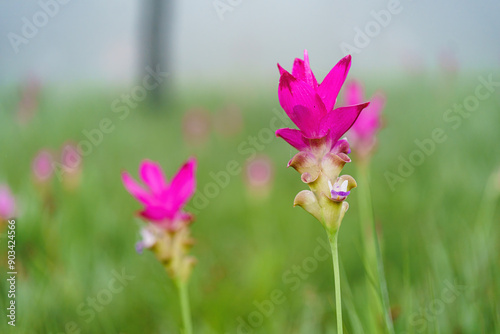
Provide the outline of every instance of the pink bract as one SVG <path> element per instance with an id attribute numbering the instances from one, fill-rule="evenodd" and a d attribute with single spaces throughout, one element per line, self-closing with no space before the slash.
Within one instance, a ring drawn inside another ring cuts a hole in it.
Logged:
<path id="1" fill-rule="evenodd" d="M 0 185 L 0 220 L 6 220 L 14 217 L 15 215 L 16 209 L 16 205 L 15 200 L 8 186 L 4 185 Z"/>
<path id="2" fill-rule="evenodd" d="M 290 118 L 299 129 L 282 128 L 276 131 L 276 135 L 282 138 L 288 143 L 300 151 L 309 151 L 318 146 L 326 147 L 328 151 L 338 151 L 338 143 L 340 138 L 350 129 L 363 109 L 367 107 L 369 103 L 363 103 L 345 107 L 335 108 L 337 97 L 350 69 L 351 56 L 346 56 L 337 63 L 319 85 L 310 67 L 307 50 L 304 53 L 304 60 L 296 58 L 291 74 L 278 65 L 280 73 L 280 79 L 278 92 L 280 104 Z"/>
<path id="3" fill-rule="evenodd" d="M 347 136 L 354 151 L 362 155 L 368 154 L 374 147 L 376 140 L 376 134 L 381 126 L 381 113 L 385 103 L 385 98 L 380 92 L 371 98 L 371 103 L 363 112 L 356 121 L 350 130 Z M 358 103 L 363 100 L 363 88 L 361 84 L 355 80 L 347 84 L 345 94 L 345 103 L 348 104 Z"/>
<path id="4" fill-rule="evenodd" d="M 148 160 L 142 161 L 139 171 L 140 175 L 145 187 L 139 184 L 126 172 L 122 172 L 122 180 L 126 189 L 140 202 L 144 205 L 144 209 L 140 212 L 140 216 L 159 227 L 170 230 L 175 230 L 184 224 L 191 222 L 194 216 L 181 210 L 184 206 L 195 192 L 196 184 L 195 176 L 196 162 L 195 158 L 190 158 L 180 169 L 170 182 L 164 177 L 163 172 L 158 163 Z"/>

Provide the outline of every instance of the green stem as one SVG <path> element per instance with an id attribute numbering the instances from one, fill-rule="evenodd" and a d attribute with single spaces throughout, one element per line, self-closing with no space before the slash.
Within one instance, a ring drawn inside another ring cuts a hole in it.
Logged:
<path id="1" fill-rule="evenodd" d="M 341 295 L 340 280 L 340 272 L 338 254 L 338 230 L 330 237 L 329 235 L 329 240 L 331 248 L 332 254 L 334 274 L 335 293 L 336 303 L 337 327 L 337 334 L 343 334 L 342 313 Z"/>
<path id="2" fill-rule="evenodd" d="M 390 309 L 390 303 L 382 256 L 375 223 L 373 216 L 373 210 L 371 196 L 368 179 L 368 165 L 359 166 L 360 183 L 361 185 L 360 194 L 361 198 L 360 205 L 360 214 L 361 220 L 371 228 L 376 256 L 376 261 L 377 273 L 381 297 L 381 301 L 386 325 L 389 334 L 394 334 L 394 329 L 392 317 Z M 366 254 L 367 258 L 368 254 Z"/>
<path id="3" fill-rule="evenodd" d="M 192 334 L 192 328 L 191 315 L 188 295 L 187 282 L 183 282 L 179 280 L 176 284 L 179 294 L 180 305 L 181 309 L 182 319 L 184 330 L 184 334 Z"/>

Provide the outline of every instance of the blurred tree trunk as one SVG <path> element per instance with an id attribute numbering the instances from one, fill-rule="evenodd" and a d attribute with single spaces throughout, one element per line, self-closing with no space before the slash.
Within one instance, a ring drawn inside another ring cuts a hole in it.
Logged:
<path id="1" fill-rule="evenodd" d="M 168 76 L 162 76 L 163 80 L 159 86 L 152 90 L 148 91 L 148 101 L 156 107 L 160 107 L 164 105 L 168 99 L 170 76 L 170 69 L 169 65 L 170 61 L 170 36 L 172 12 L 172 0 L 143 0 L 144 12 L 142 26 L 142 32 L 140 35 L 141 42 L 139 44 L 141 48 L 139 51 L 141 55 L 142 61 L 140 72 L 140 83 L 142 86 L 142 79 L 152 71 L 169 72 Z"/>

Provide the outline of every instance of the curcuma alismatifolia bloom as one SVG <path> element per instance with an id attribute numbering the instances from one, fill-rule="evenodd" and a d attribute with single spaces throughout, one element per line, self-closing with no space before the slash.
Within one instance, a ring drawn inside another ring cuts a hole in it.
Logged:
<path id="1" fill-rule="evenodd" d="M 284 140 L 299 151 L 287 164 L 300 172 L 302 181 L 308 184 L 312 191 L 305 190 L 300 192 L 295 198 L 294 205 L 301 206 L 319 220 L 325 227 L 330 235 L 336 232 L 344 215 L 349 205 L 344 201 L 352 188 L 356 186 L 355 180 L 347 175 L 339 177 L 341 170 L 350 159 L 347 154 L 351 152 L 347 139 L 340 139 L 353 125 L 363 109 L 367 107 L 370 103 L 364 103 L 336 108 L 337 97 L 350 69 L 351 59 L 349 55 L 340 60 L 327 75 L 322 82 L 318 83 L 310 67 L 307 51 L 304 51 L 304 59 L 295 59 L 291 75 L 278 64 L 280 75 L 278 95 L 280 104 L 290 118 L 299 129 L 282 128 L 276 131 L 276 135 Z"/>
<path id="2" fill-rule="evenodd" d="M 196 184 L 195 176 L 196 162 L 195 158 L 190 158 L 180 169 L 170 182 L 164 177 L 163 172 L 158 163 L 146 160 L 141 163 L 139 173 L 145 187 L 141 186 L 126 172 L 122 172 L 122 180 L 125 187 L 136 199 L 144 205 L 144 209 L 138 213 L 149 224 L 141 230 L 142 240 L 137 243 L 137 250 L 140 254 L 144 248 L 152 250 L 158 259 L 165 267 L 171 277 L 178 280 L 185 281 L 189 278 L 195 259 L 187 254 L 193 243 L 188 226 L 194 219 L 193 215 L 182 210 L 183 207 L 195 192 Z"/>
<path id="3" fill-rule="evenodd" d="M 350 144 L 356 156 L 363 160 L 368 160 L 376 145 L 376 135 L 381 126 L 381 113 L 385 103 L 385 97 L 382 93 L 378 93 L 373 96 L 369 105 L 358 118 L 347 134 Z M 363 99 L 363 88 L 360 82 L 352 81 L 346 85 L 344 96 L 345 103 L 349 105 L 360 103 Z"/>

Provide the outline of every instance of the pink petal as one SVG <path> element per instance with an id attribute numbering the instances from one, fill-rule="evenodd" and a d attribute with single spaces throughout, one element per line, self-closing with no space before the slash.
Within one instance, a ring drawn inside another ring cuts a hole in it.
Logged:
<path id="1" fill-rule="evenodd" d="M 313 73 L 310 68 L 307 50 L 304 50 L 304 60 L 296 58 L 294 62 L 292 73 L 293 76 L 298 79 L 305 82 L 315 90 L 318 86 L 317 81 Z"/>
<path id="2" fill-rule="evenodd" d="M 308 146 L 307 142 L 304 138 L 300 130 L 293 129 L 287 128 L 281 128 L 283 129 L 278 129 L 276 132 L 276 136 L 279 137 L 283 138 L 286 142 L 295 148 L 300 151 L 302 151 L 308 148 Z"/>
<path id="3" fill-rule="evenodd" d="M 150 221 L 157 222 L 161 222 L 166 219 L 171 219 L 174 215 L 163 207 L 159 206 L 147 206 L 144 210 L 139 213 L 139 215 L 146 219 Z"/>
<path id="4" fill-rule="evenodd" d="M 341 153 L 348 154 L 351 152 L 349 143 L 348 142 L 346 139 L 341 139 L 337 141 L 332 149 L 333 152 L 336 153 Z M 359 121 L 359 116 L 358 119 Z"/>
<path id="5" fill-rule="evenodd" d="M 156 195 L 160 195 L 164 191 L 167 186 L 163 172 L 159 164 L 149 160 L 145 160 L 141 163 L 140 170 L 140 175 L 143 181 L 150 189 L 152 193 Z"/>
<path id="6" fill-rule="evenodd" d="M 166 205 L 172 208 L 172 210 L 177 211 L 189 200 L 194 193 L 196 187 L 195 172 L 197 163 L 195 158 L 190 158 L 180 169 L 177 173 L 172 180 L 171 184 L 165 198 Z"/>
<path id="7" fill-rule="evenodd" d="M 143 204 L 148 205 L 152 204 L 152 196 L 142 187 L 126 172 L 122 172 L 121 177 L 122 175 L 122 181 L 127 191 L 138 200 L 143 203 Z"/>
<path id="8" fill-rule="evenodd" d="M 280 64 L 278 63 L 277 65 L 279 70 L 280 76 L 285 72 L 287 72 L 286 70 L 282 68 Z"/>
<path id="9" fill-rule="evenodd" d="M 380 127 L 380 118 L 381 112 L 385 103 L 385 97 L 380 94 L 376 94 L 372 99 L 369 106 L 367 107 L 359 117 L 353 126 L 351 131 L 355 133 L 358 137 L 366 138 L 374 136 L 376 132 Z"/>
<path id="10" fill-rule="evenodd" d="M 336 143 L 344 133 L 348 131 L 354 123 L 363 109 L 369 105 L 369 102 L 353 106 L 343 107 L 335 109 L 328 113 L 321 121 L 321 130 L 325 132 L 330 129 L 330 136 L 332 143 Z"/>
<path id="11" fill-rule="evenodd" d="M 363 99 L 363 89 L 362 84 L 355 80 L 353 80 L 347 84 L 345 90 L 345 94 L 344 105 L 356 105 L 362 103 Z"/>
<path id="12" fill-rule="evenodd" d="M 0 220 L 3 219 L 9 219 L 14 217 L 16 209 L 16 205 L 15 200 L 9 188 L 5 185 L 0 185 Z"/>
<path id="13" fill-rule="evenodd" d="M 278 93 L 280 104 L 290 118 L 307 137 L 317 137 L 320 135 L 319 130 L 319 122 L 326 114 L 326 109 L 321 99 L 311 86 L 304 82 L 296 79 L 292 75 L 285 71 L 280 78 L 279 89 Z"/>
<path id="14" fill-rule="evenodd" d="M 338 94 L 341 88 L 344 83 L 350 68 L 351 62 L 351 56 L 349 55 L 339 61 L 335 66 L 328 74 L 323 81 L 316 90 L 323 102 L 327 111 L 333 110 L 335 104 L 337 99 Z"/>

